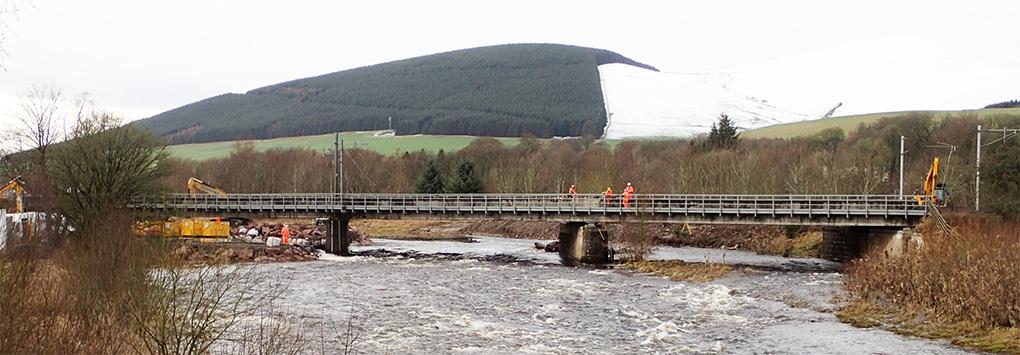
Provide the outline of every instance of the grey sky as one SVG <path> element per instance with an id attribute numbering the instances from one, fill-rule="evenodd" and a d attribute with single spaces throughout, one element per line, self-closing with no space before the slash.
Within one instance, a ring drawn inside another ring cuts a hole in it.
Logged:
<path id="1" fill-rule="evenodd" d="M 17 95 L 34 82 L 60 87 L 69 95 L 88 90 L 99 105 L 134 120 L 221 93 L 245 91 L 276 82 L 443 51 L 494 44 L 529 42 L 563 43 L 609 49 L 667 71 L 688 72 L 724 71 L 770 63 L 853 44 L 852 48 L 867 48 L 867 43 L 890 38 L 913 38 L 938 45 L 930 55 L 962 58 L 953 70 L 965 71 L 976 64 L 956 51 L 977 51 L 1007 64 L 1020 63 L 1015 24 L 1020 15 L 1020 5 L 1012 1 L 648 1 L 362 1 L 128 1 L 18 1 L 23 11 L 7 21 L 5 71 L 0 73 L 0 120 L 8 122 L 17 111 Z M 1020 98 L 1016 90 L 988 100 Z M 890 53 L 888 47 L 879 47 L 885 52 L 873 54 L 893 56 L 918 53 Z"/>

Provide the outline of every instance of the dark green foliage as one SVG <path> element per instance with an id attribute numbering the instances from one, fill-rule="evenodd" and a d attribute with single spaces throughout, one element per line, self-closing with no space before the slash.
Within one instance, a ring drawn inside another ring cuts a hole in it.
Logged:
<path id="1" fill-rule="evenodd" d="M 737 128 L 731 119 L 724 113 L 719 116 L 718 124 L 714 123 L 713 124 L 709 134 L 707 143 L 710 149 L 730 149 L 736 147 L 739 140 L 739 135 L 737 132 Z"/>
<path id="2" fill-rule="evenodd" d="M 402 60 L 286 82 L 253 90 L 245 94 L 224 94 L 175 109 L 134 123 L 170 140 L 171 144 L 322 134 L 337 131 L 376 130 L 387 129 L 390 116 L 397 134 L 457 134 L 487 136 L 519 136 L 530 134 L 541 137 L 562 136 L 601 136 L 605 125 L 605 112 L 597 64 L 622 63 L 653 69 L 607 50 L 551 44 L 515 44 L 461 50 Z"/>
<path id="3" fill-rule="evenodd" d="M 842 129 L 838 127 L 834 127 L 825 129 L 817 134 L 812 139 L 813 143 L 830 151 L 834 151 L 846 138 L 846 135 Z"/>
<path id="4" fill-rule="evenodd" d="M 989 109 L 992 108 L 1020 108 L 1020 100 L 1009 100 L 1011 101 L 1006 101 L 988 105 L 983 108 Z"/>
<path id="5" fill-rule="evenodd" d="M 445 182 L 442 173 L 439 168 L 437 159 L 429 159 L 426 163 L 423 171 L 416 184 L 415 191 L 417 193 L 441 193 L 445 192 Z"/>
<path id="6" fill-rule="evenodd" d="M 449 192 L 454 193 L 482 193 L 482 181 L 476 171 L 474 162 L 470 160 L 464 160 L 458 164 L 455 175 L 449 188 Z"/>
<path id="7" fill-rule="evenodd" d="M 982 197 L 988 199 L 988 205 L 995 213 L 1005 216 L 1015 216 L 1020 215 L 1020 143 L 1017 138 L 1007 140 L 999 145 L 991 146 L 985 150 L 988 154 L 988 161 L 983 163 L 983 170 L 985 170 L 987 185 L 983 184 Z"/>

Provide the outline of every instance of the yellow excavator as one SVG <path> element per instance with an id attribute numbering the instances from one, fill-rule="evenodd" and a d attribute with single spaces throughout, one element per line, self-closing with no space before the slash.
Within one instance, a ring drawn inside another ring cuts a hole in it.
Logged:
<path id="1" fill-rule="evenodd" d="M 190 195 L 194 197 L 201 193 L 222 197 L 226 197 L 227 193 L 223 190 L 196 178 L 192 177 L 187 181 L 187 189 Z"/>
<path id="2" fill-rule="evenodd" d="M 915 199 L 920 205 L 924 205 L 927 200 L 936 205 L 942 205 L 944 198 L 941 184 L 938 183 L 939 167 L 939 161 L 938 157 L 934 157 L 932 164 L 929 169 L 924 180 L 922 195 L 915 195 Z"/>
<path id="3" fill-rule="evenodd" d="M 4 194 L 8 191 L 14 191 L 15 195 L 15 210 L 18 214 L 24 212 L 23 203 L 23 189 L 20 177 L 16 177 L 0 188 L 0 194 Z"/>
<path id="4" fill-rule="evenodd" d="M 166 221 L 160 222 L 144 222 L 136 225 L 136 233 L 140 235 L 160 235 L 164 237 L 209 238 L 228 238 L 230 234 L 230 223 L 218 217 L 212 218 L 180 218 L 172 217 Z M 188 193 L 193 197 L 203 194 L 226 197 L 226 192 L 199 179 L 192 177 L 187 182 Z"/>

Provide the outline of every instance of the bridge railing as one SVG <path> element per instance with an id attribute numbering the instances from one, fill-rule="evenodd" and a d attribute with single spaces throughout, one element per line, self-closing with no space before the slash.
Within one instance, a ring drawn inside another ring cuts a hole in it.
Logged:
<path id="1" fill-rule="evenodd" d="M 231 194 L 226 196 L 175 194 L 143 197 L 133 202 L 133 207 L 146 209 L 259 212 L 439 213 L 619 213 L 767 215 L 887 215 L 917 216 L 925 214 L 925 209 L 909 196 L 887 195 L 737 195 L 715 194 L 636 194 L 627 199 L 620 195 L 608 198 L 599 194 L 414 194 L 369 193 L 347 194 L 291 193 L 285 194 Z"/>

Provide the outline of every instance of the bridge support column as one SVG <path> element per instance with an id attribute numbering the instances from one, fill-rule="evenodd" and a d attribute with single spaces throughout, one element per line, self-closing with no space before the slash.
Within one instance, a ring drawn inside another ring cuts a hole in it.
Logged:
<path id="1" fill-rule="evenodd" d="M 342 216 L 338 216 L 329 218 L 326 246 L 326 251 L 333 254 L 344 256 L 350 256 L 351 254 L 349 248 L 351 242 L 351 238 L 348 232 L 349 226 L 349 218 Z"/>
<path id="2" fill-rule="evenodd" d="M 899 256 L 913 248 L 918 248 L 921 244 L 920 236 L 910 228 L 874 227 L 830 227 L 823 229 L 823 238 L 819 249 L 822 258 L 838 261 L 847 261 L 864 256 L 872 252 L 881 252 L 891 256 Z"/>
<path id="3" fill-rule="evenodd" d="M 572 266 L 583 264 L 606 264 L 612 262 L 612 258 L 609 243 L 608 233 L 603 226 L 596 224 L 588 224 L 584 222 L 568 222 L 560 224 L 560 231 L 559 235 L 561 264 Z"/>

